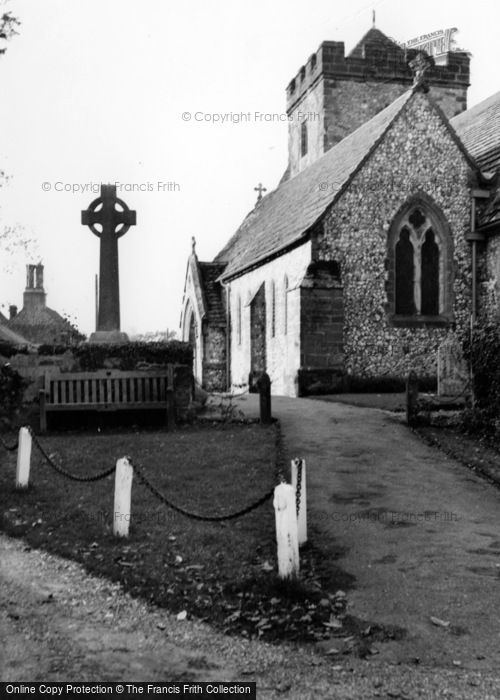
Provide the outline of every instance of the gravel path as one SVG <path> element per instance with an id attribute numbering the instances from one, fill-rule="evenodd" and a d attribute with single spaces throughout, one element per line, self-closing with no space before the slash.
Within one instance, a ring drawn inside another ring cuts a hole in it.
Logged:
<path id="1" fill-rule="evenodd" d="M 216 632 L 206 625 L 192 620 L 178 621 L 174 616 L 132 598 L 121 590 L 119 585 L 87 575 L 79 565 L 27 547 L 22 542 L 0 535 L 0 680 L 9 682 L 46 681 L 182 681 L 234 680 L 257 681 L 258 698 L 286 698 L 306 700 L 320 698 L 358 699 L 369 698 L 473 698 L 484 700 L 500 698 L 500 680 L 492 675 L 435 669 L 422 669 L 343 657 L 329 658 L 308 649 L 272 646 L 264 643 L 227 637 Z"/>

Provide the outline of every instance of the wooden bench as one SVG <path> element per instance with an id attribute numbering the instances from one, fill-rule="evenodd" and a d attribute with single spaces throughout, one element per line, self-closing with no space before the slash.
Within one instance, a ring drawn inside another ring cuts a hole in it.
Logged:
<path id="1" fill-rule="evenodd" d="M 92 372 L 64 373 L 47 372 L 44 378 L 44 387 L 40 391 L 40 430 L 44 433 L 47 429 L 47 413 L 81 410 L 105 411 L 165 409 L 167 424 L 172 427 L 175 422 L 174 389 L 174 367 L 170 364 L 165 370 L 136 371 L 103 370 Z"/>

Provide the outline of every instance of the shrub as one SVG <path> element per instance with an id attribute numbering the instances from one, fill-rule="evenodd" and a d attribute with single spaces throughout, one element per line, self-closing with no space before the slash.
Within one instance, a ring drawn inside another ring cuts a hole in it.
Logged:
<path id="1" fill-rule="evenodd" d="M 134 369 L 140 362 L 159 365 L 174 364 L 192 365 L 193 355 L 191 346 L 187 343 L 179 341 L 171 341 L 166 343 L 158 342 L 150 343 L 144 342 L 119 344 L 115 345 L 101 344 L 81 344 L 73 350 L 75 356 L 79 361 L 82 371 L 94 371 L 106 367 L 106 360 L 115 360 L 118 369 L 125 371 Z"/>
<path id="2" fill-rule="evenodd" d="M 19 354 L 27 354 L 28 350 L 26 346 L 16 346 L 6 342 L 0 342 L 0 356 L 8 358 L 14 355 Z"/>
<path id="3" fill-rule="evenodd" d="M 500 329 L 493 324 L 474 328 L 471 337 L 464 341 L 464 353 L 467 360 L 471 363 L 473 379 L 474 406 L 463 413 L 463 428 L 469 432 L 477 432 L 500 438 Z"/>
<path id="4" fill-rule="evenodd" d="M 9 363 L 0 366 L 0 419 L 10 422 L 22 406 L 23 393 L 26 385 L 26 382 L 17 371 L 12 368 Z"/>
<path id="5" fill-rule="evenodd" d="M 396 376 L 366 377 L 353 375 L 346 378 L 346 391 L 349 393 L 401 393 L 406 391 L 406 377 Z M 428 376 L 423 376 L 418 378 L 419 391 L 424 392 L 432 392 L 436 390 L 437 386 L 437 381 L 436 377 Z"/>
<path id="6" fill-rule="evenodd" d="M 69 350 L 74 352 L 74 349 L 67 345 L 49 344 L 43 344 L 39 346 L 37 351 L 39 356 L 55 356 L 63 354 Z"/>

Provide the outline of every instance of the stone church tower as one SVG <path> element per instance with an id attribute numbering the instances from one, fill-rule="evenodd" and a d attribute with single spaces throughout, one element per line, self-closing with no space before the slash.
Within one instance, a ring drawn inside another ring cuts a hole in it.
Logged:
<path id="1" fill-rule="evenodd" d="M 346 57 L 344 42 L 324 41 L 287 86 L 287 112 L 289 119 L 289 164 L 283 180 L 292 177 L 315 161 L 344 138 L 369 120 L 411 87 L 414 76 L 410 63 L 419 52 L 402 48 L 376 28 L 371 28 Z M 425 72 L 431 95 L 449 120 L 467 109 L 467 92 L 470 74 L 469 68 L 470 58 L 466 52 L 447 53 L 447 64 L 433 65 Z"/>

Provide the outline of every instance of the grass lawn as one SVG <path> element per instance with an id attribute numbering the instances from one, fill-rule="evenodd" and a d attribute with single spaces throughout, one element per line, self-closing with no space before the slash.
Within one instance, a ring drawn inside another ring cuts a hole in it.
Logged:
<path id="1" fill-rule="evenodd" d="M 368 393 L 364 394 L 358 393 L 346 393 L 340 394 L 310 396 L 306 398 L 317 400 L 338 403 L 343 403 L 360 407 L 375 408 L 396 412 L 402 412 L 406 411 L 406 395 L 403 393 Z"/>
<path id="2" fill-rule="evenodd" d="M 173 611 L 207 620 L 225 631 L 268 639 L 321 640 L 336 634 L 346 634 L 358 625 L 345 616 L 345 595 L 336 595 L 337 589 L 348 587 L 353 580 L 334 564 L 335 555 L 319 552 L 308 545 L 301 553 L 301 581 L 296 585 L 284 585 L 276 576 L 275 514 L 271 500 L 244 517 L 220 523 L 194 521 L 167 508 L 134 477 L 130 538 L 117 540 L 112 534 L 114 476 L 90 483 L 73 482 L 53 471 L 33 445 L 30 489 L 18 493 L 14 488 L 16 453 L 0 452 L 0 503 L 3 514 L 1 527 L 7 534 L 22 537 L 31 545 L 80 562 L 91 572 L 118 581 L 131 593 Z M 73 473 L 89 475 L 103 471 L 125 454 L 142 467 L 151 482 L 176 504 L 201 514 L 218 515 L 246 507 L 276 484 L 277 426 L 241 425 L 185 427 L 174 432 L 156 431 L 54 433 L 41 437 L 41 443 L 54 461 Z"/>
<path id="3" fill-rule="evenodd" d="M 457 428 L 448 427 L 448 428 L 429 425 L 421 425 L 414 430 L 429 443 L 438 447 L 447 454 L 500 487 L 500 445 L 482 438 L 464 434 Z"/>

